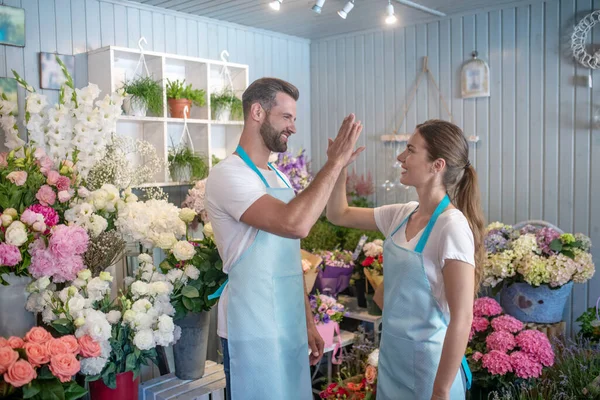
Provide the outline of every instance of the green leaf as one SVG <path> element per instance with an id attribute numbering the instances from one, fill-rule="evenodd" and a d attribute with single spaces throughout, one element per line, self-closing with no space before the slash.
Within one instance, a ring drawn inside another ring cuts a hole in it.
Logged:
<path id="1" fill-rule="evenodd" d="M 134 349 L 134 353 L 133 353 L 137 359 L 138 358 L 139 358 L 141 354 L 141 350 L 139 350 L 136 346 Z"/>
<path id="2" fill-rule="evenodd" d="M 38 398 L 41 400 L 65 400 L 65 393 L 62 384 L 59 380 L 55 378 L 54 380 L 49 381 L 45 381 L 40 384 L 40 395 Z"/>
<path id="3" fill-rule="evenodd" d="M 50 368 L 46 365 L 39 370 L 38 375 L 38 379 L 41 380 L 51 380 L 56 379 L 55 377 L 49 369 Z"/>
<path id="4" fill-rule="evenodd" d="M 194 309 L 194 303 L 192 299 L 185 297 L 183 297 L 183 305 L 184 305 L 186 309 L 193 311 Z"/>
<path id="5" fill-rule="evenodd" d="M 199 297 L 199 293 L 197 289 L 195 287 L 188 285 L 184 287 L 183 286 L 182 293 L 185 298 L 195 298 Z"/>
<path id="6" fill-rule="evenodd" d="M 86 389 L 80 386 L 76 383 L 72 382 L 66 387 L 65 392 L 65 399 L 68 400 L 75 400 L 80 398 L 86 395 L 88 392 Z"/>
<path id="7" fill-rule="evenodd" d="M 87 382 L 91 382 L 96 381 L 100 379 L 101 379 L 102 375 L 100 374 L 96 374 L 98 375 L 90 375 L 85 377 L 85 381 Z"/>
<path id="8" fill-rule="evenodd" d="M 558 252 L 559 252 L 563 249 L 563 245 L 561 240 L 560 238 L 558 239 L 554 239 L 550 244 L 551 251 L 552 250 Z"/>
<path id="9" fill-rule="evenodd" d="M 63 318 L 53 321 L 53 324 L 56 325 L 56 324 L 61 325 L 66 325 L 70 324 L 70 322 L 69 320 L 65 318 Z"/>
<path id="10" fill-rule="evenodd" d="M 135 354 L 133 353 L 132 353 L 128 355 L 126 359 L 126 371 L 130 371 L 134 370 L 137 364 L 137 358 Z"/>
<path id="11" fill-rule="evenodd" d="M 568 257 L 572 259 L 576 258 L 575 257 L 575 255 L 573 251 L 571 250 L 563 250 L 562 253 L 563 254 Z"/>
<path id="12" fill-rule="evenodd" d="M 30 383 L 24 386 L 23 387 L 23 397 L 24 399 L 28 399 L 33 397 L 39 393 L 41 389 L 39 385 L 35 380 Z"/>

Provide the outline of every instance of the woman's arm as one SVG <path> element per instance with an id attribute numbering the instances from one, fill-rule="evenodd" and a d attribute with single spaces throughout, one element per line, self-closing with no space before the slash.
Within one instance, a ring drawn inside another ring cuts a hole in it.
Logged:
<path id="1" fill-rule="evenodd" d="M 432 400 L 448 400 L 451 387 L 453 383 L 464 356 L 467 345 L 473 317 L 472 311 L 473 307 L 474 279 L 474 267 L 467 263 L 456 260 L 447 260 L 443 272 L 445 290 L 451 316 L 449 325 L 444 342 L 441 358 L 434 383 Z"/>
<path id="2" fill-rule="evenodd" d="M 326 213 L 327 219 L 335 225 L 365 230 L 378 230 L 374 214 L 374 209 L 370 208 L 349 207 L 346 195 L 346 184 L 347 168 L 344 168 L 340 174 L 336 182 L 332 193 L 327 204 Z"/>

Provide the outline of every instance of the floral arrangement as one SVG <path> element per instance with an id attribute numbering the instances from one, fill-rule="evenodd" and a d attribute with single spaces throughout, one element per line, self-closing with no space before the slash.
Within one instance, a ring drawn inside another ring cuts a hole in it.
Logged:
<path id="1" fill-rule="evenodd" d="M 372 207 L 372 203 L 367 198 L 374 193 L 374 184 L 371 172 L 368 172 L 367 176 L 357 174 L 354 168 L 351 173 L 348 174 L 346 182 L 346 190 L 348 205 L 356 207 Z"/>
<path id="2" fill-rule="evenodd" d="M 335 298 L 321 294 L 317 293 L 318 294 L 309 296 L 309 301 L 314 318 L 315 324 L 326 324 L 332 321 L 337 323 L 341 322 L 345 314 L 345 309 L 343 305 L 337 302 Z"/>
<path id="3" fill-rule="evenodd" d="M 205 205 L 206 179 L 203 179 L 196 182 L 193 188 L 188 190 L 188 194 L 185 199 L 181 206 L 184 207 L 189 208 L 196 212 L 197 215 L 192 222 L 192 228 L 196 228 L 199 222 L 208 223 L 209 221 Z"/>
<path id="4" fill-rule="evenodd" d="M 354 262 L 352 258 L 352 253 L 347 250 L 336 250 L 330 251 L 328 250 L 317 253 L 319 255 L 323 258 L 323 262 L 322 267 L 324 269 L 332 267 L 341 268 L 345 268 L 350 269 L 354 268 Z"/>
<path id="5" fill-rule="evenodd" d="M 342 399 L 358 400 L 360 399 L 371 400 L 375 399 L 378 369 L 379 349 L 375 349 L 368 357 L 366 363 L 366 367 L 362 374 L 343 380 L 338 380 L 338 382 L 331 383 L 327 388 L 320 393 L 320 398 L 329 400 Z"/>
<path id="6" fill-rule="evenodd" d="M 476 299 L 474 306 L 474 315 L 467 352 L 469 364 L 474 375 L 474 379 L 482 387 L 496 387 L 504 383 L 512 382 L 518 378 L 524 380 L 541 377 L 544 367 L 551 367 L 554 363 L 554 353 L 551 345 L 546 335 L 538 330 L 524 329 L 524 324 L 511 316 L 504 314 L 502 308 L 494 299 L 487 297 Z"/>
<path id="7" fill-rule="evenodd" d="M 287 176 L 290 181 L 292 187 L 296 193 L 300 193 L 309 185 L 313 178 L 308 169 L 308 163 L 305 154 L 305 150 L 300 150 L 295 156 L 290 152 L 279 153 L 276 161 L 275 162 L 276 167 Z"/>
<path id="8" fill-rule="evenodd" d="M 372 242 L 366 243 L 363 247 L 364 260 L 360 264 L 364 267 L 368 268 L 371 272 L 377 275 L 383 275 L 383 240 L 377 239 Z"/>
<path id="9" fill-rule="evenodd" d="M 100 353 L 100 348 L 98 343 L 87 334 L 78 338 L 70 334 L 56 339 L 46 330 L 40 327 L 34 327 L 22 338 L 13 336 L 7 339 L 0 336 L 0 397 L 24 398 L 37 400 L 62 399 L 74 400 L 82 397 L 88 392 L 73 380 L 74 376 L 81 371 L 81 364 Z"/>
<path id="10" fill-rule="evenodd" d="M 351 276 L 354 270 L 354 264 L 352 252 L 345 250 L 336 250 L 331 251 L 323 251 L 316 253 L 323 258 L 323 262 L 318 268 L 318 274 L 315 284 L 315 288 L 321 292 L 335 297 L 339 293 L 344 290 L 349 286 Z"/>
<path id="11" fill-rule="evenodd" d="M 504 285 L 509 285 L 514 282 L 526 282 L 533 286 L 547 284 L 554 289 L 564 285 L 571 281 L 578 283 L 584 283 L 594 275 L 595 268 L 590 251 L 591 245 L 590 239 L 582 234 L 562 234 L 551 228 L 537 228 L 530 225 L 526 226 L 520 230 L 515 230 L 510 226 L 496 222 L 488 225 L 485 240 L 487 258 L 484 264 L 484 285 L 495 287 L 497 291 Z"/>

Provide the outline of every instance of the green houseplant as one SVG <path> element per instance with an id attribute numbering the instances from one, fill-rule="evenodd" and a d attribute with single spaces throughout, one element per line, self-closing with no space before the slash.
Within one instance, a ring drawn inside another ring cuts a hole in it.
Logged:
<path id="1" fill-rule="evenodd" d="M 159 116 L 163 116 L 163 89 L 160 81 L 156 81 L 150 77 L 138 77 L 123 83 L 123 89 L 127 94 L 123 105 L 127 115 L 138 116 L 146 116 L 147 111 L 154 115 Z"/>
<path id="2" fill-rule="evenodd" d="M 191 84 L 185 84 L 185 80 L 181 81 L 179 80 L 171 81 L 167 78 L 166 93 L 171 117 L 176 118 L 184 118 L 184 110 L 187 105 L 187 110 L 186 117 L 189 118 L 192 105 L 193 104 L 199 107 L 203 107 L 206 103 L 206 92 L 202 89 L 193 89 Z"/>
<path id="3" fill-rule="evenodd" d="M 241 120 L 243 119 L 243 113 L 242 102 L 235 94 L 231 87 L 219 92 L 211 94 L 211 109 L 212 119 L 218 121 Z"/>
<path id="4" fill-rule="evenodd" d="M 192 180 L 200 180 L 206 178 L 208 175 L 209 167 L 207 162 L 203 157 L 196 153 L 190 148 L 184 145 L 170 148 L 168 156 L 169 171 L 171 176 L 171 179 L 176 182 L 186 182 Z"/>

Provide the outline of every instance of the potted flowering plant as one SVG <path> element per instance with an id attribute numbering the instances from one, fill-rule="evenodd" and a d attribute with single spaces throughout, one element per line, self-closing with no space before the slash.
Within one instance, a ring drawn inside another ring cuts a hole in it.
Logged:
<path id="1" fill-rule="evenodd" d="M 354 264 L 352 253 L 346 250 L 335 250 L 331 251 L 322 251 L 318 253 L 323 259 L 323 264 L 319 267 L 319 271 L 315 285 L 316 289 L 325 294 L 330 295 L 335 297 L 340 292 L 344 290 L 349 286 L 350 278 L 353 272 Z"/>
<path id="2" fill-rule="evenodd" d="M 494 299 L 487 297 L 476 299 L 474 304 L 473 319 L 467 353 L 467 357 L 474 379 L 474 392 L 488 392 L 516 381 L 521 382 L 540 377 L 545 367 L 551 367 L 554 363 L 554 351 L 546 335 L 538 330 L 524 329 L 523 323 L 512 316 L 504 314 L 501 306 Z"/>
<path id="3" fill-rule="evenodd" d="M 524 322 L 553 323 L 560 321 L 562 317 L 564 306 L 574 283 L 584 283 L 594 275 L 595 269 L 590 251 L 591 241 L 587 236 L 580 234 L 561 233 L 553 228 L 547 227 L 540 228 L 528 225 L 518 230 L 510 226 L 496 222 L 488 226 L 485 241 L 487 256 L 484 265 L 484 286 L 494 287 L 494 294 L 501 290 L 501 303 L 506 312 Z"/>
<path id="4" fill-rule="evenodd" d="M 309 185 L 313 178 L 309 171 L 309 163 L 306 157 L 304 148 L 302 149 L 295 155 L 289 151 L 283 153 L 279 153 L 275 162 L 276 167 L 287 176 L 295 192 L 300 193 Z"/>
<path id="5" fill-rule="evenodd" d="M 345 309 L 343 305 L 337 302 L 335 298 L 321 294 L 317 291 L 317 295 L 310 295 L 309 300 L 314 319 L 315 324 L 319 332 L 325 343 L 326 348 L 333 346 L 334 338 L 334 334 L 337 333 L 339 338 L 339 324 L 342 320 L 345 314 Z"/>

